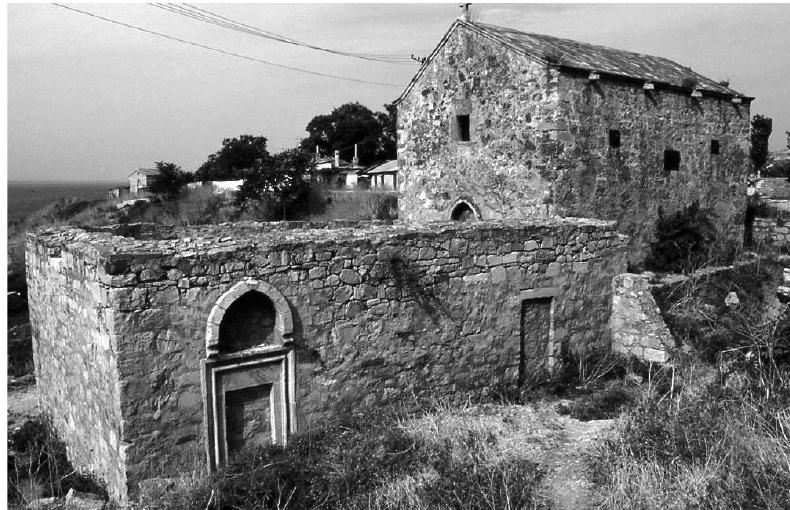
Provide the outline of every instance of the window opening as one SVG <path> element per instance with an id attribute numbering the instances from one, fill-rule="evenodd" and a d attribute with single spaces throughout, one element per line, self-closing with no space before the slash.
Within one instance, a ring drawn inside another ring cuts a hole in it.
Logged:
<path id="1" fill-rule="evenodd" d="M 456 118 L 458 133 L 458 141 L 470 141 L 470 119 L 469 115 L 457 115 Z"/>
<path id="2" fill-rule="evenodd" d="M 720 152 L 720 144 L 719 140 L 711 140 L 710 149 L 710 153 L 713 155 L 718 155 Z"/>
<path id="3" fill-rule="evenodd" d="M 680 164 L 680 154 L 678 151 L 669 149 L 664 151 L 664 171 L 675 171 L 679 170 Z"/>
<path id="4" fill-rule="evenodd" d="M 609 146 L 612 148 L 620 148 L 621 144 L 621 134 L 619 130 L 609 130 Z"/>

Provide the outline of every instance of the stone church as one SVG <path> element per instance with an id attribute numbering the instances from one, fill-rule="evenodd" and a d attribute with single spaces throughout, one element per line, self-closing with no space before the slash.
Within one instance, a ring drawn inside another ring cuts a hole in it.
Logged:
<path id="1" fill-rule="evenodd" d="M 399 99 L 398 135 L 402 198 L 399 224 L 337 222 L 329 224 L 282 222 L 169 227 L 140 224 L 93 228 L 55 227 L 28 234 L 26 259 L 36 377 L 42 408 L 50 414 L 76 469 L 94 473 L 117 501 L 133 499 L 146 480 L 177 477 L 187 469 L 213 470 L 251 446 L 286 443 L 291 435 L 322 425 L 330 417 L 416 398 L 438 397 L 457 402 L 479 398 L 548 374 L 585 349 L 612 345 L 613 280 L 626 270 L 631 242 L 646 239 L 660 205 L 670 211 L 696 199 L 716 210 L 721 228 L 742 214 L 741 187 L 746 170 L 750 99 L 667 60 L 457 20 Z"/>
<path id="2" fill-rule="evenodd" d="M 665 58 L 651 56 L 459 19 L 450 27 L 398 100 L 398 156 L 401 175 L 400 217 L 407 221 L 421 220 L 525 218 L 554 215 L 589 217 L 616 220 L 619 231 L 632 237 L 632 252 L 637 259 L 651 238 L 659 208 L 669 214 L 698 200 L 702 207 L 712 209 L 720 233 L 736 242 L 741 241 L 749 158 L 750 103 L 753 99 Z"/>

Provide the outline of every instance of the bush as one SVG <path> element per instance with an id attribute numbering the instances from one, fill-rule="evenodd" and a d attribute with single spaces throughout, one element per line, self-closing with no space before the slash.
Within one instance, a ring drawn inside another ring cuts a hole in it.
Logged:
<path id="1" fill-rule="evenodd" d="M 183 193 L 178 198 L 135 204 L 126 211 L 121 219 L 121 223 L 154 223 L 160 225 L 189 225 L 222 223 L 235 220 L 241 212 L 232 203 L 230 196 L 214 194 L 211 189 L 203 188 L 197 188 Z"/>
<path id="2" fill-rule="evenodd" d="M 691 272 L 711 261 L 714 244 L 717 239 L 717 233 L 712 221 L 710 212 L 700 208 L 698 202 L 694 202 L 689 206 L 667 217 L 659 208 L 659 217 L 656 223 L 655 232 L 656 242 L 651 244 L 651 251 L 645 262 L 647 268 L 651 270 L 677 272 Z"/>
<path id="3" fill-rule="evenodd" d="M 398 199 L 396 194 L 385 192 L 379 192 L 361 189 L 350 191 L 332 191 L 318 188 L 312 194 L 310 216 L 313 221 L 328 221 L 340 219 L 351 220 L 397 220 L 398 208 Z"/>
<path id="4" fill-rule="evenodd" d="M 513 455 L 500 446 L 498 435 L 474 427 L 471 420 L 459 427 L 457 423 L 444 423 L 435 413 L 404 420 L 398 414 L 380 413 L 376 415 L 356 416 L 343 422 L 335 422 L 312 432 L 296 435 L 285 448 L 273 446 L 262 447 L 245 452 L 219 472 L 199 484 L 185 485 L 184 491 L 172 491 L 158 501 L 148 503 L 159 508 L 291 508 L 295 509 L 318 508 L 364 509 L 371 508 L 539 508 L 537 488 L 543 475 L 535 463 Z"/>
<path id="5" fill-rule="evenodd" d="M 766 258 L 758 263 L 745 264 L 711 274 L 694 276 L 675 284 L 658 287 L 653 290 L 654 296 L 669 329 L 678 344 L 693 348 L 696 355 L 706 362 L 714 362 L 721 351 L 752 345 L 757 328 L 768 327 L 763 321 L 766 310 L 767 300 L 775 291 L 781 277 L 781 266 Z M 735 292 L 741 303 L 729 308 L 725 303 L 725 299 L 730 292 Z"/>
<path id="6" fill-rule="evenodd" d="M 704 356 L 717 359 L 715 370 L 681 355 L 674 367 L 668 366 L 651 379 L 637 406 L 626 414 L 618 436 L 604 445 L 593 464 L 599 486 L 597 497 L 600 508 L 745 508 L 786 509 L 790 492 L 790 312 L 786 307 L 764 320 L 762 314 L 740 315 L 715 330 L 725 349 Z M 696 285 L 694 293 L 704 298 L 721 290 L 715 286 Z"/>
<path id="7" fill-rule="evenodd" d="M 90 492 L 107 498 L 106 487 L 92 476 L 76 472 L 67 457 L 65 444 L 58 438 L 48 417 L 42 416 L 25 422 L 18 430 L 9 432 L 8 443 L 9 452 L 8 487 L 8 498 L 10 503 L 26 503 L 25 499 L 32 495 L 36 497 L 63 497 L 72 489 L 83 492 Z M 44 492 L 38 495 L 29 487 L 40 487 Z"/>

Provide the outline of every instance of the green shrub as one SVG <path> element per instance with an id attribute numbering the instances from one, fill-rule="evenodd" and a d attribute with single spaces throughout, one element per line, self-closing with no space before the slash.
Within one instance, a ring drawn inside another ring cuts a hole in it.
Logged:
<path id="1" fill-rule="evenodd" d="M 659 208 L 659 217 L 656 223 L 655 232 L 656 241 L 651 244 L 651 251 L 644 263 L 649 270 L 679 272 L 690 272 L 712 261 L 713 246 L 717 239 L 717 233 L 709 211 L 700 208 L 698 202 L 694 202 L 689 206 L 667 217 Z"/>

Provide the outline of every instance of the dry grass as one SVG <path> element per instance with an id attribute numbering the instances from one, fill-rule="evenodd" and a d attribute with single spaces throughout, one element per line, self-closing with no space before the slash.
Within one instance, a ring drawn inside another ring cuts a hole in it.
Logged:
<path id="1" fill-rule="evenodd" d="M 600 485 L 596 497 L 601 508 L 662 508 L 756 508 L 776 510 L 790 508 L 790 359 L 777 357 L 790 340 L 790 313 L 786 311 L 759 323 L 747 322 L 732 325 L 732 334 L 737 337 L 737 347 L 720 352 L 714 369 L 690 356 L 659 372 L 648 384 L 637 407 L 626 414 L 619 437 L 603 446 L 595 464 Z"/>
<path id="2" fill-rule="evenodd" d="M 393 193 L 371 191 L 362 189 L 351 191 L 332 191 L 318 189 L 313 196 L 317 204 L 309 218 L 313 221 L 328 221 L 340 219 L 351 220 L 392 220 L 397 218 L 397 195 Z"/>
<path id="3" fill-rule="evenodd" d="M 467 406 L 459 408 L 440 405 L 414 414 L 394 410 L 375 416 L 359 416 L 348 422 L 327 425 L 307 435 L 296 436 L 286 449 L 271 448 L 252 451 L 213 477 L 183 482 L 155 503 L 160 508 L 242 508 L 437 509 L 474 508 L 501 509 L 544 508 L 538 489 L 543 472 L 533 460 L 535 445 L 554 433 L 541 419 L 541 412 L 527 407 L 505 406 Z"/>

